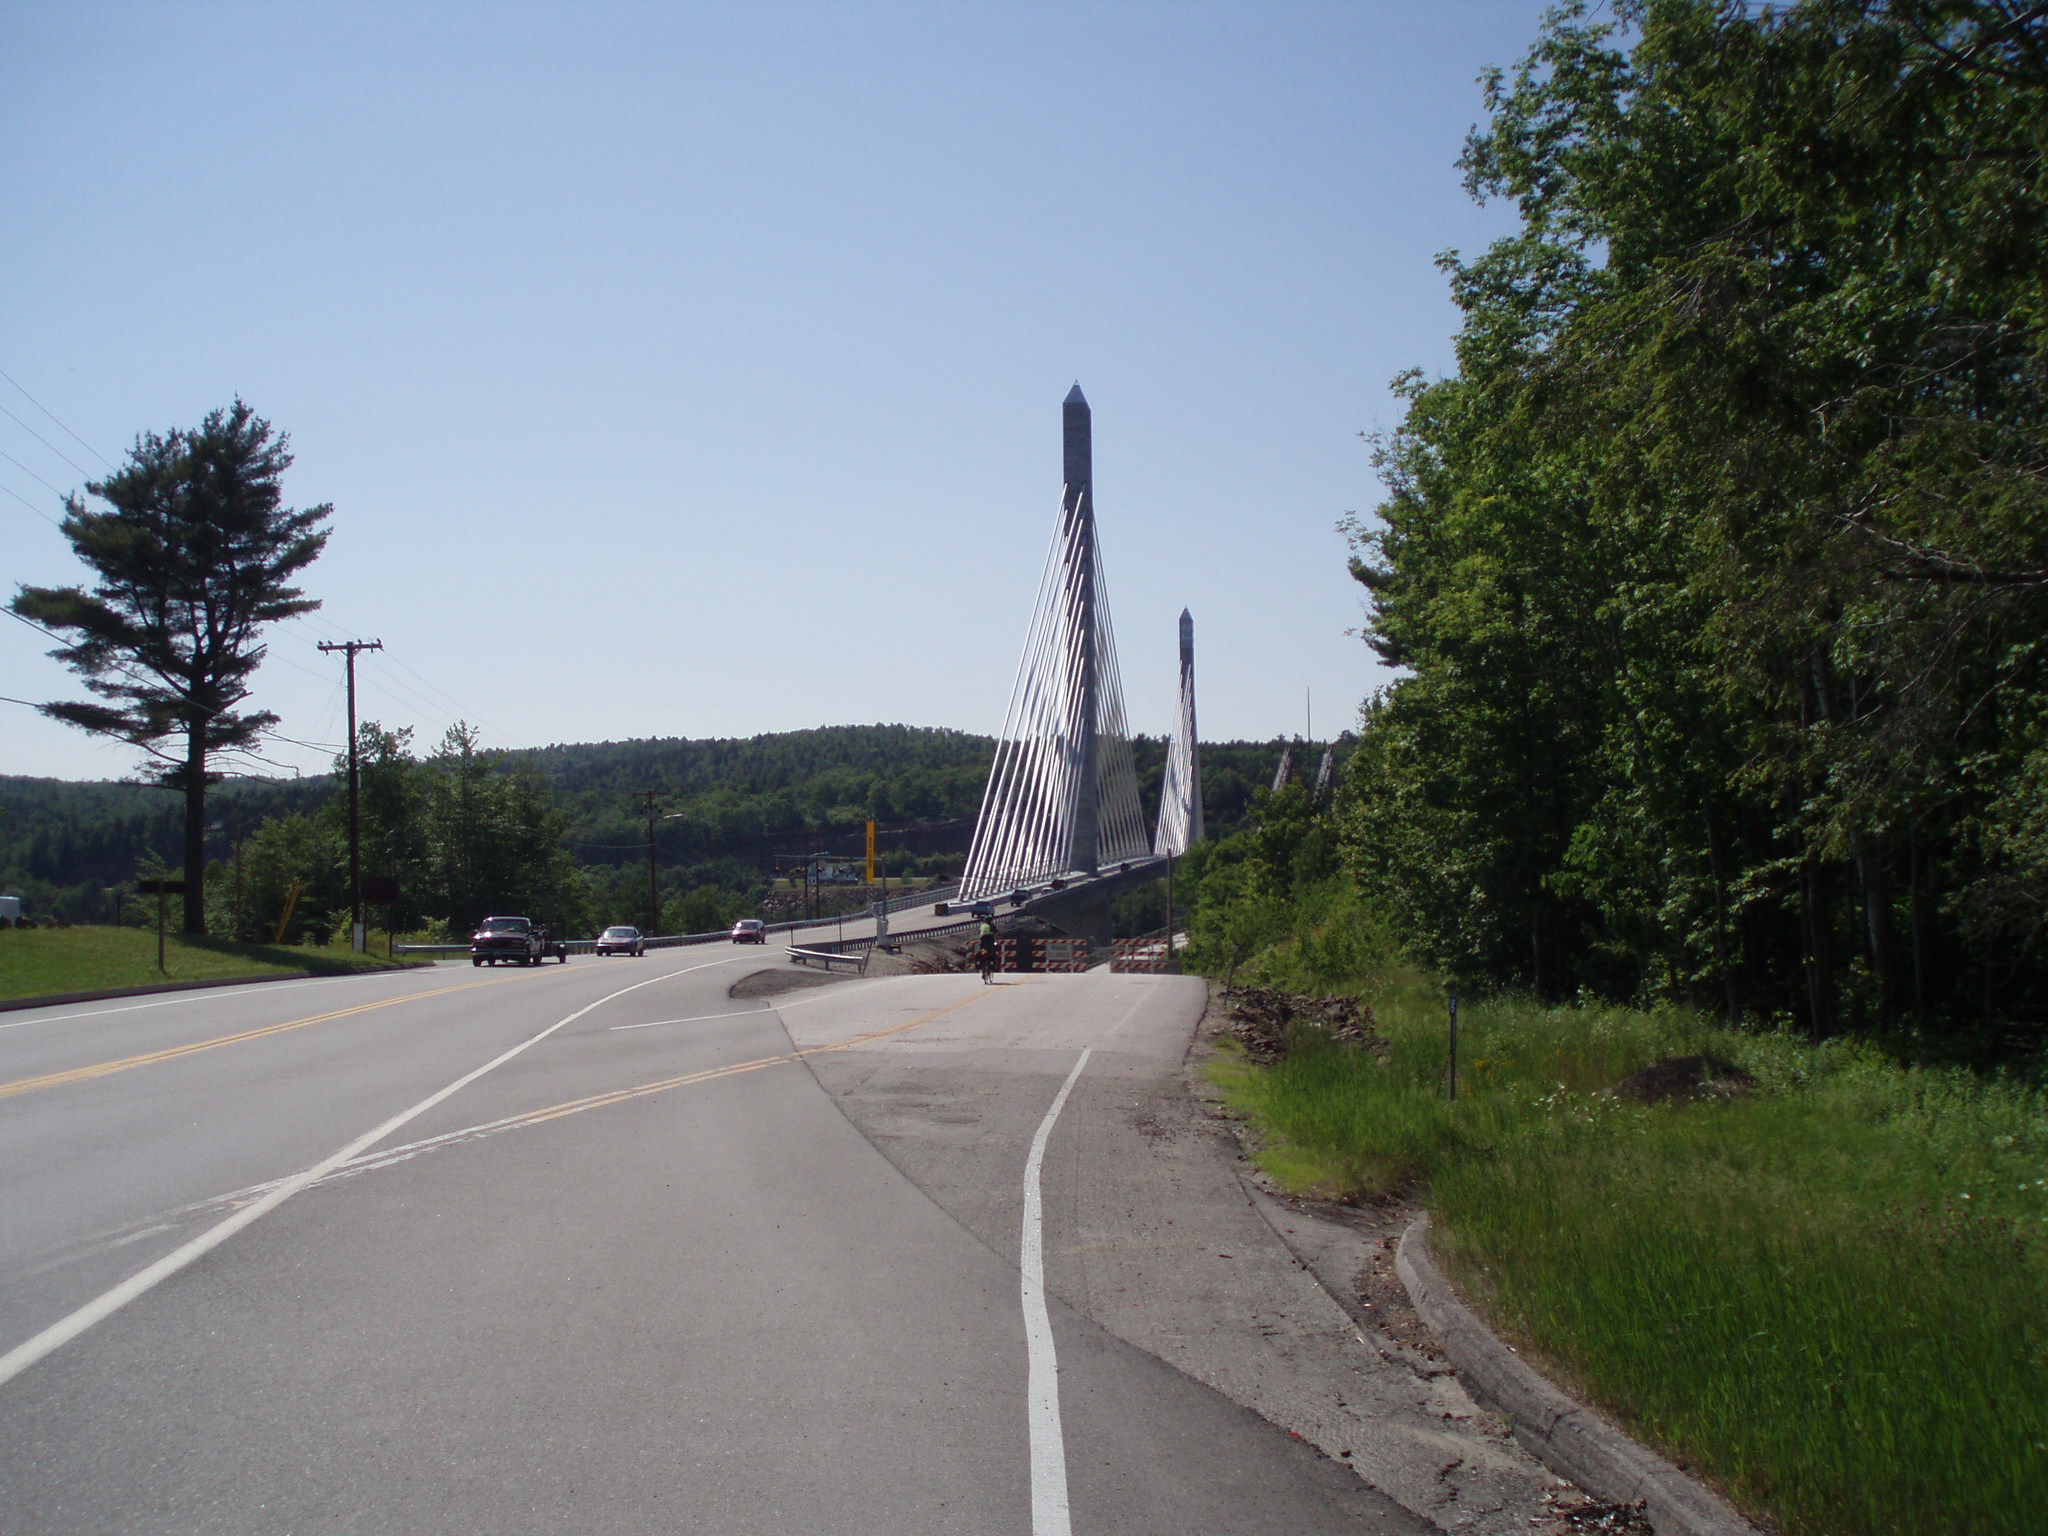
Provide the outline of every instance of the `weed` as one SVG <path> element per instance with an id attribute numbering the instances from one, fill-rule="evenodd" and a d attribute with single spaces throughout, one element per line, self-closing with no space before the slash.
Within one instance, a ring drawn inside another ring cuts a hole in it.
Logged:
<path id="1" fill-rule="evenodd" d="M 1268 1070 L 1230 1062 L 1215 1073 L 1230 1100 L 1263 1131 L 1262 1167 L 1293 1188 L 1355 1199 L 1427 1183 L 1444 1262 L 1500 1324 L 1527 1339 L 1604 1406 L 1795 1536 L 2034 1531 L 2048 1500 L 2048 1100 L 2040 1091 L 1941 1068 L 1903 1066 L 1868 1044 L 1732 1030 L 1681 1010 L 1640 1011 L 1595 1003 L 1558 1007 L 1507 997 L 1467 1004 L 1461 1017 L 1459 1100 L 1446 1101 L 1447 1031 L 1440 992 L 1418 972 L 1387 969 L 1360 989 L 1392 1047 L 1387 1060 L 1306 1041 Z M 1688 1055 L 1728 1060 L 1755 1078 L 1754 1094 L 1647 1106 L 1610 1090 L 1655 1060 Z"/>

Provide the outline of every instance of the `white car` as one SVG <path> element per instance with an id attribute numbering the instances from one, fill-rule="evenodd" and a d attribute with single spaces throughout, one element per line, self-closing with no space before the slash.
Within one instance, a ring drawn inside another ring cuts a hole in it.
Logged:
<path id="1" fill-rule="evenodd" d="M 615 954 L 624 954 L 637 957 L 644 954 L 644 938 L 637 928 L 624 925 L 614 925 L 606 929 L 595 941 L 595 954 L 600 957 Z"/>

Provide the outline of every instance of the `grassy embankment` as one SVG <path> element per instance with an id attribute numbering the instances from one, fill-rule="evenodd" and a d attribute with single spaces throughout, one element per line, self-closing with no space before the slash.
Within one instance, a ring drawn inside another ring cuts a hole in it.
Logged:
<path id="1" fill-rule="evenodd" d="M 1293 1189 L 1346 1199 L 1423 1188 L 1436 1224 L 1432 1243 L 1471 1301 L 1561 1380 L 1795 1536 L 2036 1532 L 2048 1503 L 2048 1099 L 2040 1090 L 1949 1070 L 1903 1067 L 1868 1044 L 1731 1030 L 1688 1013 L 1492 998 L 1461 1009 L 1459 1101 L 1445 1102 L 1446 1020 L 1441 987 L 1397 965 L 1332 977 L 1325 962 L 1346 952 L 1343 911 L 1327 911 L 1239 972 L 1246 979 L 1364 996 L 1393 1047 L 1388 1061 L 1309 1040 L 1270 1070 L 1226 1062 L 1217 1077 L 1267 1139 L 1260 1163 Z M 1648 1107 L 1606 1091 L 1652 1061 L 1696 1053 L 1723 1057 L 1758 1079 L 1751 1097 Z"/>
<path id="2" fill-rule="evenodd" d="M 58 929 L 0 929 L 0 1000 L 149 984 L 307 971 L 323 974 L 396 968 L 405 964 L 374 955 L 356 955 L 340 946 L 322 948 L 233 943 L 216 939 L 192 940 L 171 934 L 166 942 L 166 971 L 157 970 L 157 938 L 154 931 L 107 927 L 75 927 Z"/>

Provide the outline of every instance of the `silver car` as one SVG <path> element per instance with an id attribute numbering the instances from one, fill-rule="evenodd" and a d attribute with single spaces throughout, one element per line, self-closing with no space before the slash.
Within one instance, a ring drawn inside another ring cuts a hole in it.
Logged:
<path id="1" fill-rule="evenodd" d="M 600 957 L 615 954 L 623 954 L 637 957 L 644 954 L 644 937 L 636 927 L 622 925 L 614 925 L 606 929 L 595 941 L 595 954 Z"/>

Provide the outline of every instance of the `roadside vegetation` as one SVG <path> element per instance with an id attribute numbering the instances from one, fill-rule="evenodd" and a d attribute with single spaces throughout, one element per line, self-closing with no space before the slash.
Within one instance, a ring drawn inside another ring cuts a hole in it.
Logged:
<path id="1" fill-rule="evenodd" d="M 1682 1006 L 1633 1007 L 1592 998 L 1548 1003 L 1514 991 L 1461 1000 L 1458 1099 L 1448 1099 L 1448 999 L 1442 980 L 1408 963 L 1349 875 L 1318 873 L 1318 851 L 1334 848 L 1335 818 L 1309 816 L 1298 790 L 1274 799 L 1259 825 L 1190 855 L 1191 965 L 1241 984 L 1356 997 L 1371 1007 L 1385 1053 L 1336 1045 L 1304 1026 L 1270 1068 L 1227 1053 L 1214 1075 L 1259 1135 L 1261 1167 L 1297 1193 L 1349 1202 L 1420 1195 L 1434 1214 L 1433 1244 L 1470 1301 L 1557 1378 L 1787 1532 L 1853 1536 L 1932 1531 L 2030 1532 L 2048 1499 L 2048 1097 L 2022 1077 L 1902 1059 L 1902 1042 L 1839 1036 L 1817 1043 L 1776 1026 L 1737 1027 Z M 1650 1065 L 1695 1055 L 1738 1069 L 1737 1091 L 1648 1103 L 1617 1087 Z M 1275 878 L 1274 853 L 1308 878 Z"/>
<path id="2" fill-rule="evenodd" d="M 248 944 L 167 934 L 165 971 L 157 969 L 157 937 L 154 930 L 105 927 L 0 929 L 0 998 L 9 999 L 153 984 L 309 971 L 319 975 L 402 968 L 409 962 L 393 962 L 378 954 L 354 955 L 344 946 L 321 947 Z"/>
<path id="3" fill-rule="evenodd" d="M 2048 1506 L 2048 469 L 2048 11 L 2003 0 L 1802 0 L 1776 7 L 1635 0 L 1553 10 L 1525 63 L 1495 78 L 1463 163 L 1472 191 L 1513 204 L 1521 228 L 1476 257 L 1444 260 L 1463 319 L 1453 376 L 1406 379 L 1406 417 L 1377 447 L 1388 498 L 1349 526 L 1369 606 L 1363 637 L 1397 676 L 1367 707 L 1333 804 L 1291 789 L 1256 802 L 1249 827 L 1191 850 L 1181 869 L 1191 966 L 1214 976 L 1369 1004 L 1384 1051 L 1297 1023 L 1278 1061 L 1224 1060 L 1218 1078 L 1263 1139 L 1262 1164 L 1291 1188 L 1341 1200 L 1416 1195 L 1433 1211 L 1436 1245 L 1473 1304 L 1563 1381 L 1793 1536 L 2034 1532 Z M 1457 1101 L 1449 1099 L 1448 993 L 1462 999 Z M 1718 1085 L 1663 1095 L 1687 1057 Z"/>

